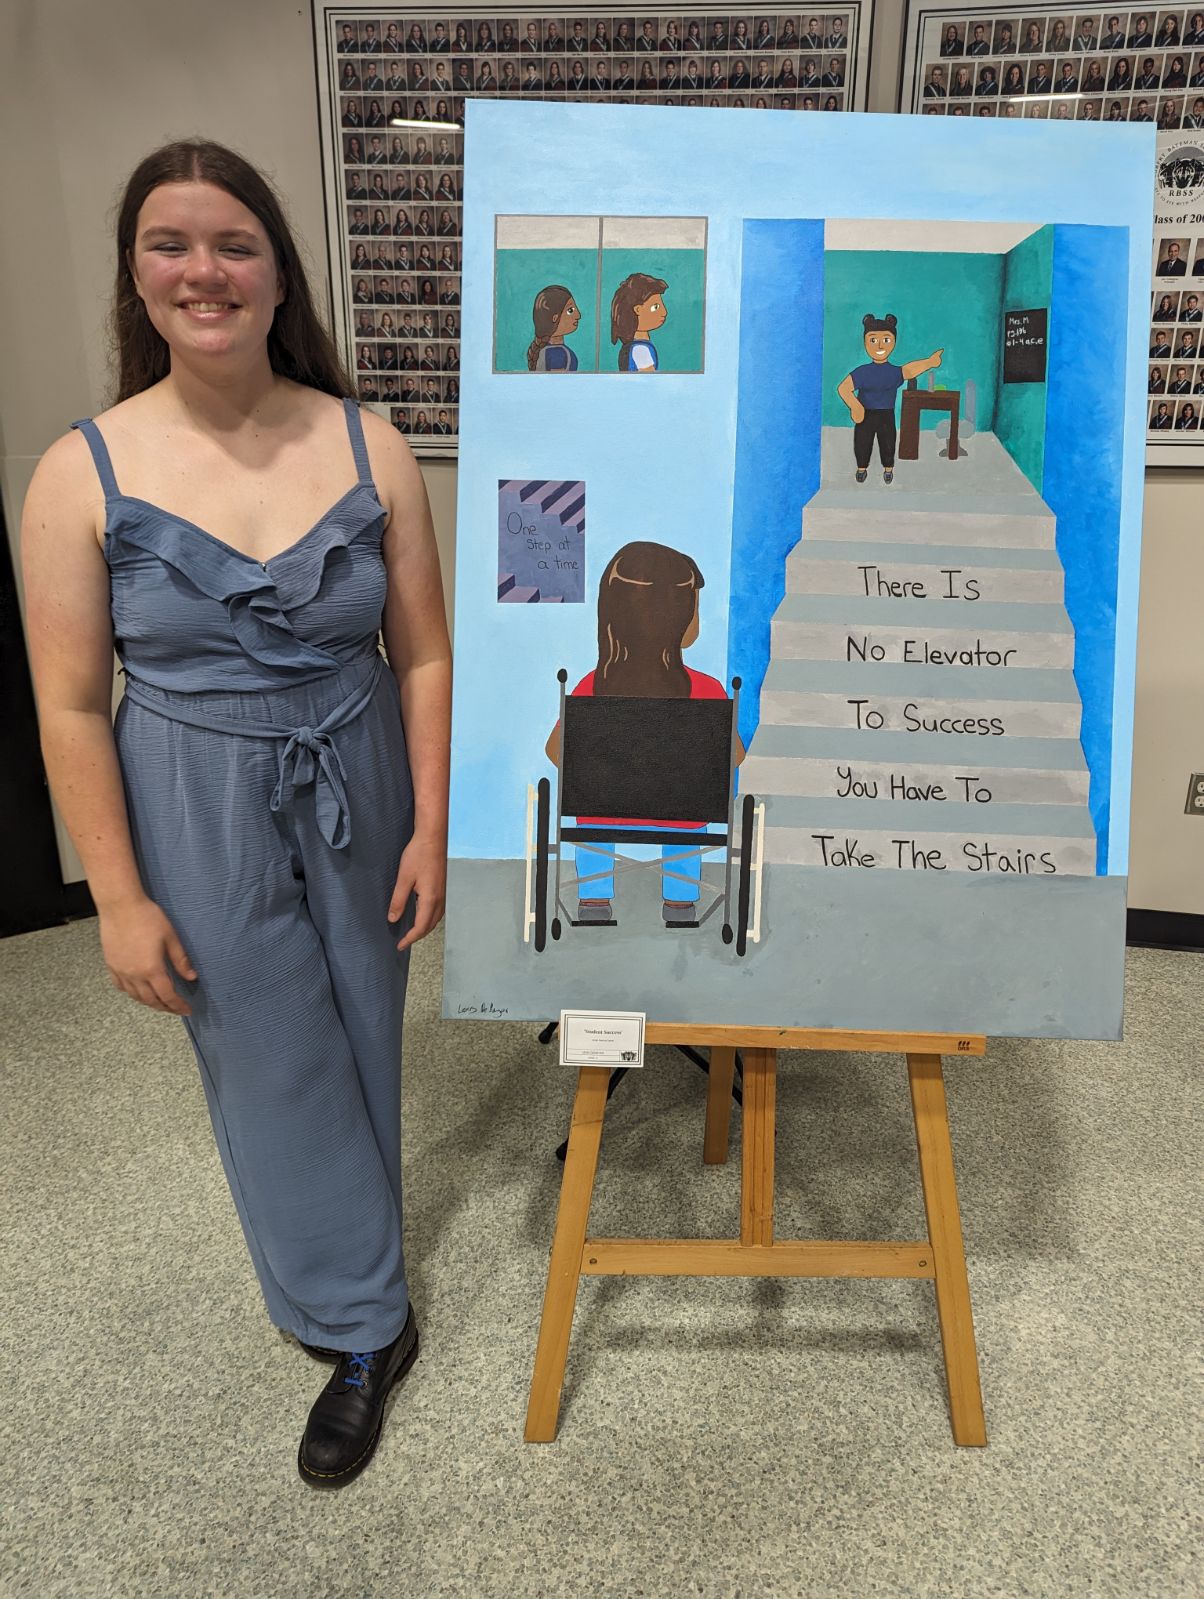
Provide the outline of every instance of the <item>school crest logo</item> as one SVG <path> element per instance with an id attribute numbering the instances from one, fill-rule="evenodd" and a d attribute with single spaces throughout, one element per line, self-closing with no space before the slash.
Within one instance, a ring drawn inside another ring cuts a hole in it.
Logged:
<path id="1" fill-rule="evenodd" d="M 1160 198 L 1180 203 L 1191 200 L 1204 192 L 1204 148 L 1199 143 L 1183 141 L 1170 147 L 1161 153 L 1157 168 L 1157 185 Z"/>

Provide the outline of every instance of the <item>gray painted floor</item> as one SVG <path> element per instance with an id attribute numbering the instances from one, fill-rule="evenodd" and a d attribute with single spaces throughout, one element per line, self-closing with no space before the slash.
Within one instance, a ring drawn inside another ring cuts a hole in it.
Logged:
<path id="1" fill-rule="evenodd" d="M 932 1289 L 922 1283 L 587 1281 L 581 1291 L 558 1444 L 526 1447 L 521 1436 L 559 1178 L 551 1151 L 565 1132 L 573 1084 L 525 1025 L 438 1022 L 439 950 L 433 942 L 416 960 L 407 1063 L 407 1236 L 425 1353 L 399 1393 L 372 1469 L 339 1495 L 308 1491 L 295 1474 L 296 1439 L 325 1372 L 268 1327 L 218 1162 L 190 1049 L 178 1021 L 139 1008 L 107 986 L 93 921 L 0 943 L 0 1035 L 4 1040 L 4 1534 L 0 1544 L 0 1594 L 45 1599 L 528 1596 L 897 1599 L 1170 1599 L 1199 1594 L 1199 1147 L 1194 1114 L 1204 1040 L 1199 957 L 1132 951 L 1125 1044 L 996 1042 L 985 1062 L 950 1061 L 949 1091 L 991 1445 L 959 1452 L 948 1434 Z M 779 1085 L 779 1219 L 781 1236 L 916 1237 L 922 1218 L 903 1062 L 855 1056 L 787 1056 Z M 730 1235 L 736 1225 L 739 1165 L 701 1167 L 702 1078 L 680 1055 L 658 1049 L 611 1104 L 592 1228 L 598 1233 Z"/>
<path id="2" fill-rule="evenodd" d="M 988 1032 L 997 1035 L 1114 1038 L 1118 1035 L 1126 879 L 1114 877 L 974 874 L 765 864 L 761 938 L 742 959 L 721 939 L 722 906 L 697 928 L 669 930 L 662 923 L 660 871 L 653 864 L 622 867 L 616 878 L 615 927 L 563 926 L 560 941 L 549 939 L 542 955 L 522 941 L 523 862 L 450 861 L 447 895 L 458 942 L 447 963 L 444 1006 L 449 1018 L 493 1014 L 533 1020 L 572 1007 L 644 1010 L 655 1020 L 761 1025 Z M 722 852 L 704 860 L 705 905 L 722 893 Z M 656 856 L 648 846 L 628 846 L 622 854 Z M 562 887 L 562 903 L 575 912 L 575 891 Z M 573 846 L 566 846 L 566 876 L 575 869 Z M 775 815 L 790 803 L 777 797 Z"/>

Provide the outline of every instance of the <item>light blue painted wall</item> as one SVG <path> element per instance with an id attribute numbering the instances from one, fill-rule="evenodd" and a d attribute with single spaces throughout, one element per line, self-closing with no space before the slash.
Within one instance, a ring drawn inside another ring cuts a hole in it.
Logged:
<path id="1" fill-rule="evenodd" d="M 1003 273 L 1002 255 L 963 252 L 830 251 L 825 261 L 823 424 L 852 427 L 851 414 L 835 390 L 849 372 L 869 359 L 864 348 L 862 320 L 867 311 L 881 317 L 891 312 L 898 318 L 898 345 L 890 360 L 900 366 L 943 348 L 942 365 L 932 374 L 934 383 L 961 390 L 970 378 L 977 387 L 977 427 L 992 428 L 999 369 L 998 309 Z M 948 417 L 942 412 L 921 412 L 921 428 L 932 428 Z M 916 380 L 926 387 L 928 373 Z"/>
<path id="2" fill-rule="evenodd" d="M 954 131 L 945 119 L 864 114 L 799 117 L 776 112 L 473 101 L 467 102 L 461 427 L 457 536 L 455 769 L 450 848 L 458 857 L 517 858 L 523 853 L 526 785 L 549 770 L 541 749 L 556 713 L 555 668 L 589 669 L 595 647 L 591 607 L 499 606 L 496 600 L 496 481 L 507 477 L 583 478 L 587 486 L 587 596 L 612 551 L 632 537 L 655 538 L 690 551 L 707 575 L 701 638 L 687 656 L 691 665 L 721 678 L 727 674 L 742 242 L 744 220 L 836 217 L 1072 222 L 1149 229 L 1155 134 L 1150 127 L 961 119 Z M 498 214 L 706 216 L 708 220 L 706 372 L 699 376 L 664 374 L 625 382 L 589 374 L 555 386 L 492 371 L 494 218 Z M 1148 326 L 1148 261 L 1129 251 L 1127 363 L 1124 372 L 1134 406 L 1125 423 L 1116 591 L 1118 630 L 1108 871 L 1125 871 L 1139 534 L 1144 456 L 1144 327 Z M 859 186 L 850 175 L 879 171 L 885 150 L 890 154 L 890 184 Z M 555 152 L 555 160 L 531 161 L 531 149 Z"/>

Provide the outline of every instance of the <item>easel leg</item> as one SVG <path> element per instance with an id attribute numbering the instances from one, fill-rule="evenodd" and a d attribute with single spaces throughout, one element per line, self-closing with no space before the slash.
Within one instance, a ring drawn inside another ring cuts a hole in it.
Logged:
<path id="1" fill-rule="evenodd" d="M 959 1212 L 941 1059 L 940 1055 L 908 1054 L 907 1060 L 929 1240 L 933 1253 L 936 1297 L 946 1372 L 953 1437 L 958 1445 L 983 1445 L 987 1442 L 964 1249 Z"/>
<path id="2" fill-rule="evenodd" d="M 727 1162 L 736 1051 L 734 1047 L 728 1048 L 713 1046 L 710 1051 L 703 1158 L 705 1164 L 723 1164 Z"/>
<path id="3" fill-rule="evenodd" d="M 773 1234 L 776 1076 L 777 1055 L 775 1050 L 754 1048 L 744 1051 L 742 1140 L 741 1246 L 772 1246 Z"/>
<path id="4" fill-rule="evenodd" d="M 566 1157 L 525 1428 L 525 1441 L 554 1441 L 557 1431 L 559 1408 L 601 1138 L 610 1069 L 585 1066 L 580 1070 Z"/>

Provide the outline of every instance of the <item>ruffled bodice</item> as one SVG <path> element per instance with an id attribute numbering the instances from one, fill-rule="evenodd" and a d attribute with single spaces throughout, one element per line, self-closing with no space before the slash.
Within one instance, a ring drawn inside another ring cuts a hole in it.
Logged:
<path id="1" fill-rule="evenodd" d="M 372 484 L 357 407 L 344 401 L 360 479 L 293 545 L 263 564 L 239 552 L 194 523 L 117 489 L 102 441 L 107 513 L 104 552 L 110 573 L 111 609 L 116 650 L 129 677 L 169 690 L 264 690 L 321 676 L 375 651 L 388 582 L 380 547 L 387 515 Z M 83 429 L 96 456 L 99 431 L 90 423 Z"/>

